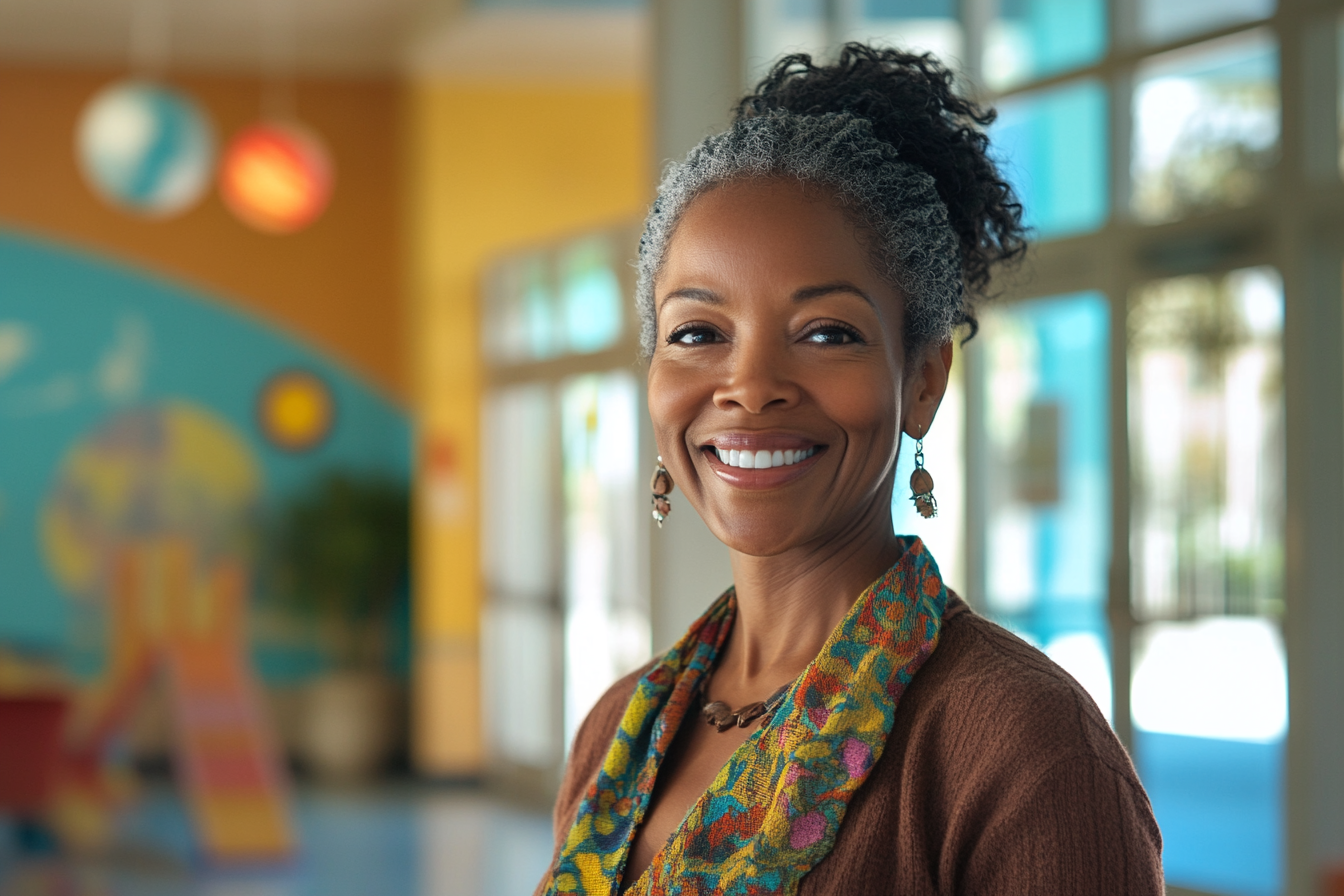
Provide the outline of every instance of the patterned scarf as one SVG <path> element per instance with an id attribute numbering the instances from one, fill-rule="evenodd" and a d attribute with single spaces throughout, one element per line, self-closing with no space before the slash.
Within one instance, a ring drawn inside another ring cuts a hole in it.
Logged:
<path id="1" fill-rule="evenodd" d="M 947 593 L 932 558 L 918 538 L 910 538 L 903 557 L 863 593 L 786 696 L 769 723 L 740 746 L 629 892 L 643 896 L 682 894 L 795 894 L 800 879 L 830 852 L 849 802 L 882 753 L 900 697 L 937 644 Z M 638 683 L 595 782 L 589 789 L 548 880 L 545 893 L 615 896 L 618 892 L 632 839 L 646 812 L 659 767 L 708 670 L 712 669 L 735 619 L 736 599 L 730 588 Z"/>

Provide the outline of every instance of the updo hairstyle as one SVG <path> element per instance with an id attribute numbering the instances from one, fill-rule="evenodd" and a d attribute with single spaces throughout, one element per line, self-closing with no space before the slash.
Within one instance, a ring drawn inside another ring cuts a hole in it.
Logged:
<path id="1" fill-rule="evenodd" d="M 872 235 L 875 266 L 905 294 L 905 341 L 908 350 L 948 340 L 960 324 L 975 330 L 974 304 L 985 297 L 995 269 L 1018 262 L 1027 250 L 1021 205 L 991 159 L 984 130 L 996 115 L 957 95 L 952 72 L 933 57 L 849 43 L 833 65 L 815 65 L 808 53 L 784 56 L 754 90 L 739 102 L 731 128 L 700 143 L 683 162 L 668 166 L 640 242 L 638 298 L 643 351 L 652 354 L 655 337 L 653 286 L 679 219 L 694 198 L 733 179 L 788 175 L 829 189 L 845 209 Z"/>

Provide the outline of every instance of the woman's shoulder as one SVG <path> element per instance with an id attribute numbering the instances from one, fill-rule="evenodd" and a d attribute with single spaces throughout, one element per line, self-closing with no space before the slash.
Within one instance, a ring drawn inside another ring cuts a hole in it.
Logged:
<path id="1" fill-rule="evenodd" d="M 1126 772 L 1133 769 L 1098 704 L 1077 680 L 1041 651 L 973 610 L 954 594 L 936 650 L 912 683 L 909 695 L 915 707 L 940 727 L 953 727 L 988 745 L 1012 746 L 1009 733 L 1028 738 L 1028 743 L 1044 761 L 1063 759 L 1065 755 L 1083 752 L 1118 762 Z"/>
<path id="2" fill-rule="evenodd" d="M 899 707 L 888 748 L 923 781 L 923 785 L 954 801 L 970 793 L 1025 794 L 1058 776 L 1077 777 L 1071 770 L 1085 768 L 1134 793 L 1135 798 L 1146 804 L 1134 766 L 1097 703 L 1081 684 L 1041 651 L 974 611 L 954 596 L 936 649 L 912 682 Z"/>
<path id="3" fill-rule="evenodd" d="M 1095 702 L 1076 680 L 1041 652 L 953 598 L 937 646 L 900 700 L 884 753 L 853 802 L 831 859 L 819 866 L 810 892 L 902 892 L 1152 894 L 1161 893 L 1161 837 L 1131 761 Z M 895 869 L 896 887 L 884 885 Z"/>

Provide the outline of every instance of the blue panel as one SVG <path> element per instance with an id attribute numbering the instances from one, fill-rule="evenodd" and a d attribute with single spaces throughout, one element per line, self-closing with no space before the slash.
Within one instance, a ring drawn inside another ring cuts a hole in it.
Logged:
<path id="1" fill-rule="evenodd" d="M 1149 43 L 1161 43 L 1178 39 L 1185 36 L 1271 16 L 1276 8 L 1275 0 L 1179 0 L 1139 0 L 1139 28 L 1141 36 Z"/>
<path id="2" fill-rule="evenodd" d="M 1025 219 L 1043 237 L 1056 237 L 1092 231 L 1103 225 L 1109 212 L 1108 190 L 1107 97 L 1102 83 L 1089 79 L 1004 101 L 999 107 L 999 118 L 990 133 L 994 152 L 1023 203 Z"/>
<path id="3" fill-rule="evenodd" d="M 1105 0 L 1016 0 L 1000 4 L 999 17 L 992 22 L 986 34 L 983 67 L 986 79 L 991 86 L 1000 89 L 1035 78 L 1096 63 L 1104 55 L 1107 43 Z"/>
<path id="4" fill-rule="evenodd" d="M 869 19 L 910 19 L 933 18 L 955 18 L 957 14 L 957 5 L 955 0 L 863 0 L 863 16 Z"/>
<path id="5" fill-rule="evenodd" d="M 982 491 L 976 502 L 985 512 L 974 524 L 984 526 L 986 605 L 993 618 L 1039 645 L 1087 688 L 1104 712 L 1110 712 L 1109 637 L 1104 611 L 1110 559 L 1109 380 L 1109 307 L 1103 295 L 1091 292 L 1014 304 L 984 313 L 977 346 L 985 448 L 975 455 L 982 465 L 973 479 Z"/>
<path id="6" fill-rule="evenodd" d="M 1281 802 L 1283 759 L 1283 741 L 1265 744 L 1168 735 L 1135 730 L 1135 751 L 1139 773 L 1151 800 L 1164 840 L 1164 867 L 1169 884 L 1233 896 L 1273 896 L 1281 892 L 1283 812 Z"/>
<path id="7" fill-rule="evenodd" d="M 376 472 L 407 481 L 410 475 L 410 432 L 406 414 L 337 363 L 272 327 L 172 282 L 83 254 L 0 231 L 0 481 L 0 641 L 44 651 L 77 650 L 71 658 L 91 673 L 97 666 L 102 630 L 95 625 L 81 642 L 70 638 L 88 604 L 69 600 L 48 568 L 42 520 L 52 486 L 68 451 L 119 413 L 171 401 L 198 408 L 236 435 L 243 454 L 259 474 L 262 513 L 332 469 Z M 261 387 L 276 372 L 298 367 L 317 374 L 331 391 L 336 409 L 334 427 L 325 441 L 304 454 L 289 453 L 273 446 L 258 429 L 254 413 Z M 263 671 L 287 675 L 284 656 L 261 656 Z"/>

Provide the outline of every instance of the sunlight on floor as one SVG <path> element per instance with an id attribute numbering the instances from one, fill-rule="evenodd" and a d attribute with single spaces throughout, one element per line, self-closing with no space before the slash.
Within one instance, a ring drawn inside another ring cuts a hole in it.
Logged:
<path id="1" fill-rule="evenodd" d="M 552 844 L 549 817 L 543 812 L 519 808 L 475 792 L 416 789 L 354 793 L 304 791 L 297 800 L 297 814 L 305 851 L 291 866 L 263 871 L 224 873 L 203 868 L 192 857 L 186 813 L 170 789 L 150 789 L 124 819 L 114 846 L 97 861 L 73 862 L 47 857 L 19 857 L 8 824 L 0 819 L 0 896 L 287 896 L 525 896 L 532 891 L 550 859 Z"/>

